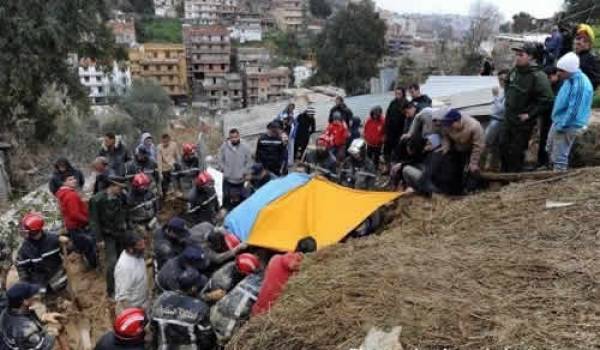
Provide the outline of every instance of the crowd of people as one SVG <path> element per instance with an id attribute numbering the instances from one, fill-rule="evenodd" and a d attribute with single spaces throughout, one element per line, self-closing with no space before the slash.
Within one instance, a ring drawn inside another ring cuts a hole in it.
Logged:
<path id="1" fill-rule="evenodd" d="M 95 349 L 209 349 L 223 347 L 247 318 L 268 312 L 281 293 L 289 277 L 299 269 L 303 256 L 318 249 L 313 237 L 301 238 L 294 253 L 280 253 L 247 245 L 222 227 L 223 212 L 231 211 L 267 183 L 292 171 L 317 173 L 344 186 L 364 190 L 375 190 L 377 179 L 389 174 L 391 189 L 428 194 L 462 195 L 479 187 L 481 168 L 515 173 L 526 170 L 525 157 L 535 125 L 539 125 L 540 141 L 537 166 L 562 171 L 568 170 L 570 148 L 589 122 L 593 92 L 600 82 L 600 67 L 590 52 L 595 36 L 588 25 L 578 27 L 574 52 L 565 52 L 554 64 L 543 67 L 545 56 L 539 45 L 527 42 L 515 48 L 515 68 L 497 72 L 499 86 L 492 91 L 494 98 L 491 119 L 485 130 L 478 120 L 464 112 L 450 107 L 432 108 L 432 100 L 422 93 L 418 84 L 395 88 L 395 97 L 385 112 L 381 106 L 373 107 L 363 123 L 338 96 L 323 132 L 317 135 L 316 110 L 310 106 L 298 113 L 293 103 L 268 123 L 266 132 L 258 138 L 254 153 L 242 139 L 239 130 L 231 128 L 215 159 L 207 155 L 204 143 L 205 124 L 201 123 L 198 142 L 180 144 L 165 132 L 156 145 L 152 134 L 144 133 L 131 156 L 128 148 L 117 135 L 107 132 L 92 167 L 94 171 L 93 195 L 87 202 L 81 193 L 86 179 L 65 157 L 57 160 L 48 185 L 62 213 L 65 234 L 60 235 L 47 229 L 42 214 L 31 212 L 23 216 L 20 226 L 24 239 L 14 261 L 20 281 L 1 294 L 0 349 L 51 349 L 56 340 L 46 332 L 43 322 L 60 322 L 60 315 L 49 313 L 40 318 L 30 308 L 40 294 L 49 302 L 67 294 L 69 282 L 64 266 L 65 255 L 74 250 L 80 254 L 90 270 L 104 271 L 106 294 L 113 306 L 114 329 L 99 340 Z M 181 212 L 159 225 L 158 215 L 162 205 L 177 192 L 187 205 Z M 382 219 L 373 215 L 354 232 L 358 237 L 369 233 Z M 223 172 L 222 188 L 216 189 L 211 167 Z M 0 257 L 6 261 L 11 257 L 2 244 Z M 222 204 L 217 193 L 223 191 Z"/>

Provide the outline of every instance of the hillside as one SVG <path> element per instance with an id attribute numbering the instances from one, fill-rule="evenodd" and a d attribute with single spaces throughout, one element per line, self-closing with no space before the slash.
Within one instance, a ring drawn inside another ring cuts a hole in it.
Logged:
<path id="1" fill-rule="evenodd" d="M 587 349 L 598 347 L 597 329 L 600 319 L 598 236 L 600 197 L 599 167 L 577 171 L 548 180 L 512 185 L 499 192 L 488 192 L 458 201 L 437 197 L 431 201 L 414 197 L 400 198 L 399 218 L 392 227 L 381 235 L 325 249 L 306 260 L 300 274 L 292 280 L 284 295 L 269 315 L 251 320 L 228 346 L 228 350 L 271 349 L 302 350 L 345 350 L 358 347 L 371 327 L 402 327 L 401 341 L 405 349 L 481 349 L 485 348 L 542 349 Z M 563 208 L 549 208 L 550 201 L 563 203 Z"/>

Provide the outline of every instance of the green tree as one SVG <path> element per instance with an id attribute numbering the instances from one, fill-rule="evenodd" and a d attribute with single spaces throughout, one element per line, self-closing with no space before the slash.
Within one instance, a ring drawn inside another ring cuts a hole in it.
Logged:
<path id="1" fill-rule="evenodd" d="M 131 116 L 133 122 L 133 126 L 140 132 L 148 131 L 154 134 L 160 133 L 164 128 L 172 113 L 172 101 L 164 89 L 154 80 L 134 80 L 132 87 L 119 103 L 119 107 Z"/>
<path id="2" fill-rule="evenodd" d="M 535 18 L 529 14 L 525 12 L 521 12 L 513 16 L 513 22 L 512 29 L 514 33 L 523 33 L 532 31 L 536 29 L 535 23 Z"/>
<path id="3" fill-rule="evenodd" d="M 23 122 L 32 123 L 34 130 L 34 135 L 38 141 L 46 141 L 55 131 L 53 120 L 55 115 L 40 106 L 40 99 L 46 89 L 53 84 L 59 89 L 66 89 L 69 97 L 77 104 L 86 107 L 87 95 L 80 84 L 76 70 L 67 59 L 70 54 L 76 54 L 80 57 L 94 57 L 103 65 L 111 61 L 114 54 L 114 39 L 105 22 L 108 18 L 108 13 L 103 0 L 44 0 L 12 0 L 0 2 L 0 69 L 0 113 L 2 120 L 0 124 L 0 131 L 14 131 L 16 125 Z"/>
<path id="4" fill-rule="evenodd" d="M 367 91 L 367 81 L 377 73 L 377 65 L 385 52 L 385 37 L 386 27 L 384 21 L 379 18 L 371 1 L 365 0 L 361 2 L 348 4 L 347 8 L 340 11 L 329 21 L 317 41 L 317 61 L 319 81 L 326 81 L 344 88 L 349 95 L 354 95 Z"/>
<path id="5" fill-rule="evenodd" d="M 326 1 L 327 0 L 310 0 L 309 8 L 312 15 L 318 18 L 326 18 L 330 16 L 332 12 L 332 8 L 331 7 Z"/>
<path id="6" fill-rule="evenodd" d="M 600 16 L 600 3 L 596 0 L 565 0 L 563 7 L 565 11 L 561 19 L 561 21 L 573 23 L 577 23 L 588 22 L 591 20 L 597 20 Z"/>

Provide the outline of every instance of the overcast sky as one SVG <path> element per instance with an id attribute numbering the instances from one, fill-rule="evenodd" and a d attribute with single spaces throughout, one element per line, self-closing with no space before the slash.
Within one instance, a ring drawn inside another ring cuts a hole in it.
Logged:
<path id="1" fill-rule="evenodd" d="M 379 7 L 401 13 L 423 13 L 460 14 L 464 15 L 468 14 L 469 8 L 473 0 L 374 0 Z M 558 11 L 563 3 L 563 0 L 547 0 L 541 1 L 519 0 L 498 0 L 493 2 L 498 6 L 507 20 L 511 18 L 513 14 L 523 11 L 530 13 L 535 17 L 542 18 L 550 17 L 557 11 Z"/>

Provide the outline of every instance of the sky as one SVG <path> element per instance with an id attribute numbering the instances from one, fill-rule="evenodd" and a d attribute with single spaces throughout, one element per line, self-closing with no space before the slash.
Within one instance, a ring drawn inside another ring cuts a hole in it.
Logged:
<path id="1" fill-rule="evenodd" d="M 456 14 L 467 15 L 469 11 L 469 7 L 473 0 L 375 0 L 376 4 L 381 8 L 394 11 L 400 13 L 421 13 L 428 14 L 432 13 L 441 14 Z M 519 12 L 524 11 L 538 18 L 544 18 L 551 17 L 556 11 L 560 10 L 563 0 L 547 0 L 541 1 L 519 0 L 497 0 L 495 1 L 490 1 L 500 8 L 506 20 L 510 19 L 515 14 Z"/>

